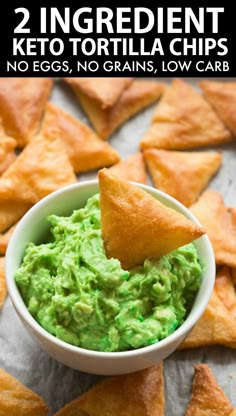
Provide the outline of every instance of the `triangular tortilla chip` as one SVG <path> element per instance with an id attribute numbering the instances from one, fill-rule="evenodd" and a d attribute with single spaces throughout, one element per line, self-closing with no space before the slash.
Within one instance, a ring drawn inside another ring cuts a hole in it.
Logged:
<path id="1" fill-rule="evenodd" d="M 231 130 L 234 135 L 236 135 L 236 116 L 235 112 L 236 102 L 236 82 L 225 82 L 205 81 L 200 82 L 200 86 L 203 91 L 204 96 L 209 103 L 213 108 L 219 117 L 227 127 Z"/>
<path id="2" fill-rule="evenodd" d="M 188 207 L 194 203 L 199 195 L 206 186 L 210 179 L 216 172 L 220 168 L 222 157 L 220 153 L 196 152 L 187 152 L 169 151 L 154 149 L 147 149 L 144 153 L 146 162 L 155 186 L 159 189 L 169 194 Z"/>
<path id="3" fill-rule="evenodd" d="M 64 144 L 71 163 L 75 172 L 84 172 L 92 169 L 96 169 L 108 166 L 118 162 L 120 158 L 116 150 L 102 140 L 87 126 L 75 118 L 58 107 L 57 107 L 51 103 L 48 103 L 44 120 L 42 130 L 54 127 L 58 127 L 60 134 L 60 138 Z"/>
<path id="4" fill-rule="evenodd" d="M 14 151 L 15 148 L 17 143 L 16 143 L 15 139 L 11 138 L 12 137 L 7 136 L 3 128 L 1 120 L 0 121 L 0 175 L 9 167 L 11 163 L 13 163 L 16 158 Z"/>
<path id="5" fill-rule="evenodd" d="M 117 176 L 128 181 L 132 181 L 145 184 L 147 183 L 147 178 L 144 160 L 143 154 L 140 152 L 134 155 L 133 155 L 125 160 L 121 161 L 109 169 L 109 170 L 112 174 Z"/>
<path id="6" fill-rule="evenodd" d="M 232 137 L 228 129 L 224 126 L 211 107 L 197 91 L 190 85 L 179 79 L 173 81 L 171 85 L 164 95 L 157 107 L 153 117 L 151 125 L 145 135 L 141 142 L 141 148 L 144 149 L 151 147 L 176 150 L 181 149 L 188 149 L 205 146 L 216 145 L 230 141 Z"/>
<path id="7" fill-rule="evenodd" d="M 82 411 L 78 406 L 77 399 L 76 399 L 69 403 L 54 415 L 55 416 L 91 416 L 87 413 Z"/>
<path id="8" fill-rule="evenodd" d="M 234 207 L 229 207 L 228 209 L 228 213 L 229 213 L 231 217 L 231 221 L 234 229 L 235 229 L 235 233 L 236 231 L 236 208 Z"/>
<path id="9" fill-rule="evenodd" d="M 112 107 L 116 102 L 119 98 L 125 89 L 132 83 L 133 79 L 131 78 L 64 78 L 65 81 L 72 87 L 76 94 L 81 92 L 93 100 L 95 100 L 100 107 L 104 109 L 108 107 Z"/>
<path id="10" fill-rule="evenodd" d="M 119 259 L 124 269 L 129 269 L 135 266 L 143 263 L 145 259 L 158 258 L 170 252 L 179 247 L 191 242 L 204 234 L 204 230 L 196 225 L 191 221 L 181 214 L 174 210 L 165 206 L 145 191 L 128 182 L 113 175 L 106 169 L 102 169 L 99 173 L 100 202 L 101 208 L 101 220 L 102 234 L 107 255 Z"/>
<path id="11" fill-rule="evenodd" d="M 231 269 L 232 277 L 235 287 L 236 285 L 236 269 Z"/>
<path id="12" fill-rule="evenodd" d="M 200 364 L 194 366 L 195 373 L 194 376 L 191 399 L 186 412 L 184 416 L 229 416 L 233 409 L 233 408 L 222 389 L 218 384 L 210 369 L 207 364 Z"/>
<path id="13" fill-rule="evenodd" d="M 0 179 L 0 198 L 2 199 L 34 204 L 42 198 L 52 192 L 62 187 L 76 182 L 76 178 L 63 144 L 61 140 L 57 138 L 57 134 L 53 131 L 48 131 L 34 137 L 31 141 L 24 149 L 13 164 L 5 172 Z"/>
<path id="14" fill-rule="evenodd" d="M 13 377 L 2 369 L 0 369 L 0 416 L 46 416 L 49 410 L 44 400 L 31 390 L 26 387 Z"/>
<path id="15" fill-rule="evenodd" d="M 8 231 L 3 234 L 0 234 L 0 255 L 5 255 L 6 251 L 10 238 L 14 231 L 16 226 L 16 224 L 9 228 Z"/>
<path id="16" fill-rule="evenodd" d="M 0 78 L 0 115 L 3 120 L 3 124 L 7 134 L 14 137 L 18 141 L 18 146 L 22 147 L 26 145 L 31 137 L 37 132 L 44 109 L 46 103 L 52 87 L 52 80 L 47 78 Z"/>
<path id="17" fill-rule="evenodd" d="M 194 328 L 189 335 L 181 345 L 179 349 L 194 348 L 202 346 L 219 344 L 231 347 L 232 348 L 236 348 L 236 296 L 234 284 L 229 269 L 223 266 L 217 274 L 213 293 L 206 309 L 204 313 Z"/>
<path id="18" fill-rule="evenodd" d="M 0 309 L 1 311 L 7 292 L 7 288 L 5 278 L 5 274 L 4 265 L 5 259 L 4 257 L 0 257 Z M 1 406 L 1 399 L 0 401 L 0 408 Z M 1 408 L 0 410 L 0 415 L 1 413 Z M 0 396 L 1 398 L 1 394 L 0 392 Z"/>
<path id="19" fill-rule="evenodd" d="M 135 373 L 107 378 L 93 387 L 86 393 L 67 405 L 54 416 L 77 416 L 81 410 L 90 416 L 99 416 L 103 415 L 116 416 L 164 416 L 164 405 L 165 407 L 164 391 L 163 368 L 162 363 Z"/>
<path id="20" fill-rule="evenodd" d="M 14 152 L 15 144 L 16 146 L 16 141 L 13 139 L 9 137 L 10 138 L 5 137 L 7 138 L 0 138 L 0 174 L 1 176 L 15 160 L 16 156 Z"/>
<path id="21" fill-rule="evenodd" d="M 232 414 L 231 412 L 229 416 L 236 416 L 236 408 L 235 410 L 233 410 Z"/>
<path id="22" fill-rule="evenodd" d="M 5 231 L 19 220 L 20 220 L 23 215 L 31 208 L 32 204 L 28 204 L 20 202 L 16 202 L 0 200 L 0 232 L 4 232 Z"/>
<path id="23" fill-rule="evenodd" d="M 191 210 L 198 219 L 205 229 L 212 243 L 217 264 L 222 265 L 227 265 L 232 267 L 236 267 L 236 228 L 233 224 L 231 215 L 224 203 L 222 195 L 215 191 L 209 189 L 205 191 L 196 203 L 191 206 Z"/>
<path id="24" fill-rule="evenodd" d="M 102 139 L 106 139 L 121 125 L 127 120 L 145 108 L 149 106 L 159 99 L 165 88 L 164 84 L 147 81 L 134 81 L 124 92 L 114 106 L 107 109 L 103 109 L 92 99 L 81 92 L 77 93 L 81 104 L 98 134 Z"/>

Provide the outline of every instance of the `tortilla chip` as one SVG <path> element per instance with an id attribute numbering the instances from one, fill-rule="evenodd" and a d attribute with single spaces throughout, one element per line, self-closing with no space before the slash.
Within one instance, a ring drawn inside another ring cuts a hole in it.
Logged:
<path id="1" fill-rule="evenodd" d="M 236 208 L 234 207 L 229 207 L 228 210 L 229 215 L 230 213 L 231 219 L 231 220 L 233 227 L 235 230 L 236 232 Z"/>
<path id="2" fill-rule="evenodd" d="M 77 399 L 76 399 L 69 403 L 54 415 L 55 416 L 91 416 L 89 415 L 78 408 L 78 406 Z"/>
<path id="3" fill-rule="evenodd" d="M 216 263 L 220 265 L 227 265 L 232 267 L 236 267 L 236 228 L 233 224 L 232 220 L 232 216 L 225 205 L 221 194 L 210 189 L 205 191 L 196 203 L 191 206 L 191 211 L 198 219 L 205 229 L 211 241 L 213 247 L 216 260 Z"/>
<path id="4" fill-rule="evenodd" d="M 149 259 L 158 258 L 198 238 L 204 234 L 204 230 L 176 211 L 165 206 L 150 195 L 145 191 L 128 182 L 113 175 L 107 169 L 103 169 L 98 173 L 99 179 L 101 214 L 101 226 L 106 252 L 109 258 L 111 257 L 119 259 L 124 269 L 129 269 L 135 266 L 143 263 L 145 259 Z"/>
<path id="5" fill-rule="evenodd" d="M 26 387 L 13 377 L 2 369 L 0 369 L 0 416 L 46 416 L 49 410 L 44 400 L 31 390 Z"/>
<path id="6" fill-rule="evenodd" d="M 213 293 L 206 309 L 204 313 L 194 328 L 189 335 L 181 345 L 179 349 L 194 348 L 202 346 L 221 344 L 232 348 L 236 348 L 236 294 L 234 284 L 228 267 L 222 267 L 217 274 Z"/>
<path id="7" fill-rule="evenodd" d="M 232 277 L 235 287 L 236 285 L 236 269 L 231 269 Z"/>
<path id="8" fill-rule="evenodd" d="M 6 251 L 10 238 L 14 231 L 16 226 L 16 224 L 9 228 L 8 231 L 3 234 L 0 234 L 0 255 L 5 255 Z"/>
<path id="9" fill-rule="evenodd" d="M 236 135 L 236 116 L 235 112 L 236 102 L 236 82 L 223 82 L 207 81 L 203 81 L 199 84 L 203 92 L 204 96 L 209 103 L 213 108 L 218 116 L 234 135 Z"/>
<path id="10" fill-rule="evenodd" d="M 232 414 L 231 412 L 229 416 L 236 416 L 236 408 L 235 410 L 233 410 Z"/>
<path id="11" fill-rule="evenodd" d="M 44 120 L 42 130 L 55 127 L 59 128 L 60 138 L 64 144 L 71 163 L 75 172 L 84 172 L 90 170 L 112 165 L 118 162 L 120 158 L 116 150 L 99 138 L 90 128 L 56 106 L 51 103 L 48 103 Z"/>
<path id="12" fill-rule="evenodd" d="M 107 109 L 103 109 L 93 100 L 81 92 L 77 94 L 81 104 L 98 134 L 102 139 L 106 139 L 121 125 L 130 118 L 159 99 L 165 88 L 164 84 L 147 81 L 134 81 L 124 92 L 120 98 L 114 106 Z"/>
<path id="13" fill-rule="evenodd" d="M 10 138 L 5 138 L 1 139 L 0 137 L 0 174 L 1 176 L 15 160 L 16 158 L 16 156 L 14 152 L 15 145 L 16 143 L 14 139 L 12 139 L 9 137 Z"/>
<path id="14" fill-rule="evenodd" d="M 151 125 L 141 142 L 141 148 L 144 149 L 152 147 L 164 149 L 170 149 L 174 150 L 183 149 L 188 149 L 205 146 L 216 145 L 230 141 L 232 138 L 230 131 L 225 127 L 211 107 L 197 91 L 190 85 L 179 79 L 174 80 L 158 105 L 154 114 Z"/>
<path id="15" fill-rule="evenodd" d="M 0 198 L 6 200 L 17 201 L 31 204 L 35 203 L 45 196 L 56 190 L 65 186 L 76 182 L 76 178 L 62 142 L 57 136 L 56 131 L 48 131 L 34 137 L 21 153 L 16 160 L 0 178 Z"/>
<path id="16" fill-rule="evenodd" d="M 125 89 L 133 82 L 133 78 L 63 78 L 72 88 L 76 94 L 81 92 L 93 100 L 96 100 L 97 104 L 103 109 L 113 106 L 117 101 Z"/>
<path id="17" fill-rule="evenodd" d="M 0 257 L 0 309 L 1 311 L 7 292 L 7 288 L 5 279 L 5 275 L 4 266 L 5 259 L 4 257 Z M 1 406 L 0 407 L 0 416 L 1 414 Z M 0 399 L 0 403 L 1 405 L 1 400 Z M 0 392 L 0 396 L 1 398 L 1 394 Z"/>
<path id="18" fill-rule="evenodd" d="M 120 162 L 109 169 L 109 170 L 112 174 L 117 176 L 128 181 L 132 181 L 145 184 L 147 183 L 147 178 L 144 160 L 143 154 L 140 152 L 134 155 L 133 155 L 127 159 Z"/>
<path id="19" fill-rule="evenodd" d="M 147 149 L 144 153 L 146 162 L 155 186 L 175 198 L 188 207 L 194 203 L 211 178 L 217 171 L 221 165 L 222 157 L 220 153 L 196 152 L 187 152 L 169 151 L 154 149 Z"/>
<path id="20" fill-rule="evenodd" d="M 1 120 L 0 121 L 0 175 L 13 163 L 16 158 L 14 151 L 15 148 L 17 143 L 16 142 L 12 137 L 7 136 L 3 128 Z"/>
<path id="21" fill-rule="evenodd" d="M 209 367 L 207 364 L 200 364 L 194 366 L 195 373 L 194 376 L 191 399 L 186 412 L 184 416 L 229 416 L 233 409 L 233 408 L 226 396 L 224 392 L 218 384 Z"/>
<path id="22" fill-rule="evenodd" d="M 0 232 L 4 232 L 5 231 L 19 220 L 20 220 L 25 213 L 31 208 L 32 204 L 28 204 L 20 202 L 13 201 L 8 201 L 0 200 Z"/>
<path id="23" fill-rule="evenodd" d="M 90 416 L 99 416 L 103 415 L 116 416 L 164 416 L 164 408 L 165 404 L 164 393 L 163 366 L 161 363 L 135 373 L 106 378 L 77 399 L 67 405 L 54 416 L 77 416 L 81 410 Z"/>
<path id="24" fill-rule="evenodd" d="M 8 135 L 12 136 L 17 140 L 18 146 L 22 147 L 26 145 L 32 136 L 37 132 L 44 109 L 46 103 L 52 87 L 52 80 L 47 78 L 0 78 L 0 115 L 2 118 L 4 127 Z"/>

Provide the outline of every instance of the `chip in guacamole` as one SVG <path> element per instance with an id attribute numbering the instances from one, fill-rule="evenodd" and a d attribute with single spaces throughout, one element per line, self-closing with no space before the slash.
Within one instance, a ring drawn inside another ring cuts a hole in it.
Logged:
<path id="1" fill-rule="evenodd" d="M 29 243 L 21 266 L 14 275 L 27 308 L 40 325 L 53 335 L 66 342 L 86 349 L 109 352 L 128 350 L 147 346 L 157 342 L 170 334 L 184 322 L 192 306 L 201 281 L 202 269 L 197 251 L 194 244 L 190 243 L 156 260 L 146 260 L 144 264 L 128 271 L 121 268 L 120 262 L 116 259 L 106 257 L 101 233 L 99 194 L 90 198 L 84 208 L 74 211 L 70 217 L 49 216 L 51 235 L 50 241 L 37 245 Z"/>

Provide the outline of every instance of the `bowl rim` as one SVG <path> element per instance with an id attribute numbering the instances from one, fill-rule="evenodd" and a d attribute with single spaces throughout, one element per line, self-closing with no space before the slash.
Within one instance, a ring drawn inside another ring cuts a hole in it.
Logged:
<path id="1" fill-rule="evenodd" d="M 8 292 L 11 300 L 16 311 L 24 322 L 28 324 L 35 333 L 39 333 L 41 337 L 69 352 L 76 353 L 89 357 L 111 359 L 118 359 L 135 357 L 148 354 L 173 344 L 183 337 L 185 337 L 202 315 L 209 301 L 214 287 L 215 277 L 215 261 L 213 249 L 208 236 L 206 234 L 200 237 L 205 247 L 206 255 L 208 259 L 209 274 L 207 287 L 200 304 L 193 314 L 192 309 L 187 317 L 181 325 L 172 333 L 163 339 L 150 345 L 135 349 L 113 352 L 106 352 L 86 349 L 78 346 L 75 346 L 64 341 L 51 334 L 39 324 L 29 312 L 24 302 L 16 283 L 14 279 L 14 273 L 11 269 L 11 258 L 14 252 L 14 248 L 22 231 L 30 218 L 36 212 L 43 206 L 60 195 L 75 190 L 98 185 L 98 179 L 93 179 L 75 183 L 62 188 L 48 195 L 31 207 L 18 223 L 10 239 L 5 256 L 5 274 Z M 151 186 L 134 182 L 130 182 L 146 191 L 153 196 L 153 193 L 174 205 L 177 208 L 186 216 L 201 227 L 201 224 L 188 208 L 171 196 Z"/>

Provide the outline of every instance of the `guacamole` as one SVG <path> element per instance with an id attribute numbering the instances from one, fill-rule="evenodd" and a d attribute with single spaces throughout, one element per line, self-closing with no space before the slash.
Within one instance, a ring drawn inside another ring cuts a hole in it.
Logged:
<path id="1" fill-rule="evenodd" d="M 191 243 L 174 251 L 157 260 L 146 260 L 144 264 L 128 271 L 121 268 L 120 262 L 116 259 L 108 259 L 105 254 L 101 232 L 99 198 L 98 194 L 89 199 L 85 207 L 73 212 L 70 217 L 49 216 L 48 220 L 51 226 L 51 236 L 48 242 L 40 245 L 28 244 L 22 264 L 15 274 L 15 279 L 29 311 L 44 329 L 58 338 L 76 346 L 88 349 L 108 352 L 129 350 L 150 345 L 166 337 L 183 323 L 192 305 L 201 281 L 202 269 L 196 248 Z"/>

